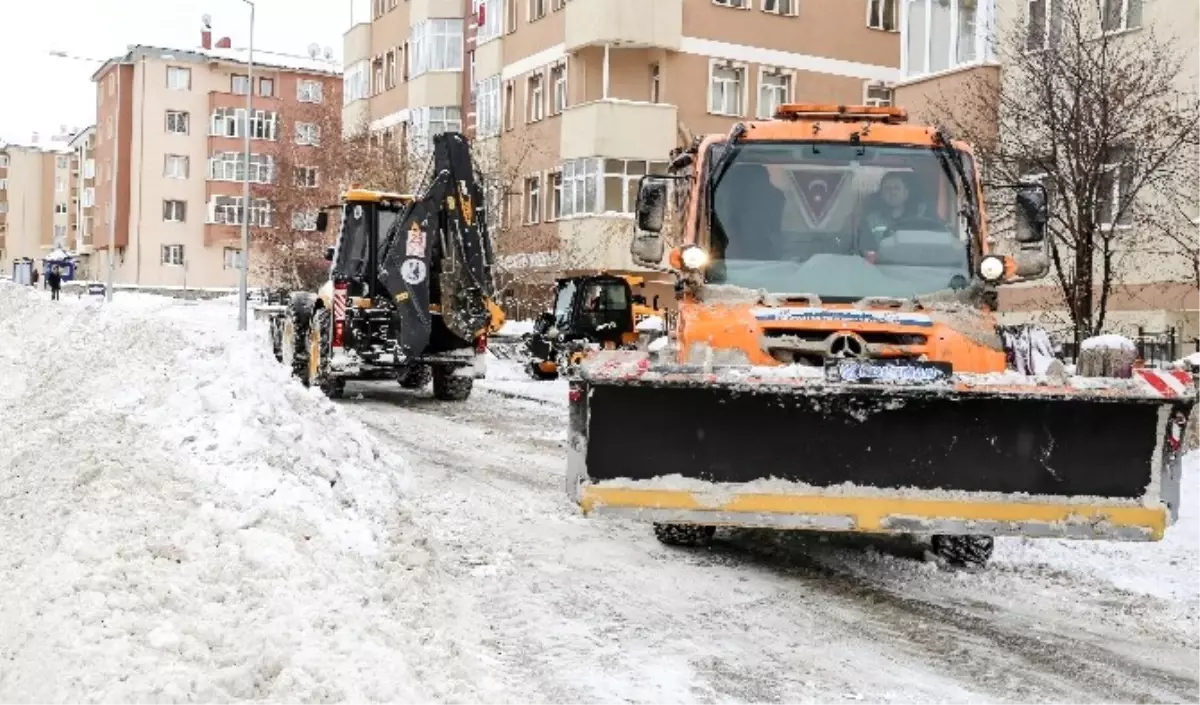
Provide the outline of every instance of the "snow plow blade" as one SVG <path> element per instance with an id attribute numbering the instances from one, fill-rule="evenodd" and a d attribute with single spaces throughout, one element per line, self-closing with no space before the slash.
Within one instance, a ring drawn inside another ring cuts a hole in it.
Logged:
<path id="1" fill-rule="evenodd" d="M 651 369 L 647 360 L 625 356 L 594 360 L 571 385 L 568 492 L 586 513 L 627 515 L 658 523 L 779 528 L 848 532 L 1046 537 L 1146 541 L 1160 540 L 1178 513 L 1181 471 L 1177 412 L 1187 417 L 1196 399 L 1189 375 L 1179 372 L 1167 389 L 1145 379 L 1076 379 L 1055 383 L 1011 375 L 972 379 L 961 374 L 919 384 L 846 383 L 810 367 L 801 377 L 778 368 L 702 370 L 676 366 Z"/>

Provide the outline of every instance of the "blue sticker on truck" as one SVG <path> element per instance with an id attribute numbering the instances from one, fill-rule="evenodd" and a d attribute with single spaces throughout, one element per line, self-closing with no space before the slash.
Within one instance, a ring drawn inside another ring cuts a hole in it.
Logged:
<path id="1" fill-rule="evenodd" d="M 804 308 L 758 308 L 753 311 L 755 318 L 760 321 L 790 322 L 807 321 L 826 321 L 860 323 L 872 323 L 926 327 L 931 327 L 933 323 L 929 316 L 923 314 L 851 309 L 831 309 L 806 307 Z"/>

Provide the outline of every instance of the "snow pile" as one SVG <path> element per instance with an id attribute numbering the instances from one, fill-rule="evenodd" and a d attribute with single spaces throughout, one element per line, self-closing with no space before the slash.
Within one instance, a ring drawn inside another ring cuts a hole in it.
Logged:
<path id="1" fill-rule="evenodd" d="M 518 337 L 532 332 L 534 328 L 534 321 L 530 320 L 519 320 L 521 321 L 508 320 L 503 324 L 501 328 L 496 334 L 497 336 L 510 337 Z"/>
<path id="2" fill-rule="evenodd" d="M 1080 350 L 1106 349 L 1135 351 L 1136 347 L 1133 341 L 1123 336 L 1115 334 L 1104 334 L 1097 336 L 1089 337 L 1081 342 L 1080 346 Z"/>
<path id="3" fill-rule="evenodd" d="M 662 317 L 652 315 L 647 317 L 638 323 L 635 327 L 638 332 L 662 332 L 665 327 L 665 323 Z"/>
<path id="4" fill-rule="evenodd" d="M 234 332 L 234 306 L 194 305 L 122 295 L 108 306 L 87 298 L 52 302 L 30 290 L 0 283 L 0 546 L 0 699 L 22 701 L 420 700 L 398 644 L 408 640 L 391 613 L 400 587 L 380 567 L 405 558 L 390 547 L 400 526 L 403 463 L 383 456 L 365 429 L 320 395 L 293 382 L 254 336 Z M 225 318 L 220 326 L 196 324 L 213 315 Z"/>

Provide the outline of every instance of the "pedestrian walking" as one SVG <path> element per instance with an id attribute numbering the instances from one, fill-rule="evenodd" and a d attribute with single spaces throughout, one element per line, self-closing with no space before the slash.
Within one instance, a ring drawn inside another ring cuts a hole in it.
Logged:
<path id="1" fill-rule="evenodd" d="M 30 279 L 30 283 L 35 289 L 38 284 L 39 274 L 38 270 L 35 268 L 31 268 Z"/>
<path id="2" fill-rule="evenodd" d="M 59 300 L 59 296 L 62 278 L 58 267 L 54 266 L 50 270 L 47 275 L 46 279 L 52 295 L 52 300 Z"/>

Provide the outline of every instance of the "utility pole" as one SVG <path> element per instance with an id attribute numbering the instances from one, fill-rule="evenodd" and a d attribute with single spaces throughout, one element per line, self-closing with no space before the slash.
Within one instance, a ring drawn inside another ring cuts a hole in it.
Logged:
<path id="1" fill-rule="evenodd" d="M 113 139 L 111 143 L 113 156 L 112 161 L 113 168 L 110 177 L 110 203 L 107 213 L 109 220 L 109 235 L 108 262 L 105 295 L 105 302 L 111 302 L 113 297 L 116 250 L 116 233 L 118 184 L 118 167 L 119 161 L 122 96 L 121 70 L 123 62 L 119 60 L 115 66 L 116 78 L 116 115 Z"/>
<path id="2" fill-rule="evenodd" d="M 250 243 L 249 239 L 250 197 L 251 121 L 254 89 L 253 68 L 253 60 L 255 5 L 252 0 L 242 0 L 250 6 L 250 30 L 247 70 L 248 83 L 246 101 L 246 115 L 244 125 L 244 170 L 241 239 L 241 265 L 239 281 L 238 331 L 247 331 L 248 313 L 248 267 Z"/>

